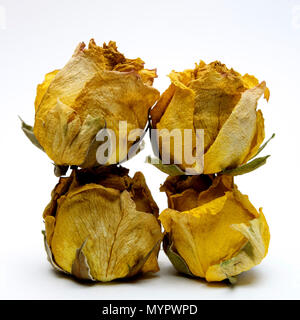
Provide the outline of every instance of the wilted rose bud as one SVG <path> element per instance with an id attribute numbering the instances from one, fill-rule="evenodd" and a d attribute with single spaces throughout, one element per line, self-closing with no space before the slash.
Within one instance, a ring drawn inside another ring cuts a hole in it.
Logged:
<path id="1" fill-rule="evenodd" d="M 87 49 L 84 43 L 80 43 L 68 63 L 60 70 L 56 70 L 47 74 L 43 83 L 38 85 L 35 103 L 35 113 L 34 134 L 39 144 L 56 165 L 63 166 L 74 165 L 82 167 L 92 167 L 98 164 L 96 157 L 96 152 L 99 145 L 105 141 L 104 137 L 97 141 L 96 135 L 103 128 L 112 130 L 116 136 L 116 142 L 111 154 L 105 164 L 118 163 L 126 159 L 128 151 L 139 139 L 140 134 L 147 123 L 149 110 L 159 97 L 159 92 L 151 86 L 156 76 L 156 70 L 150 70 L 144 69 L 144 63 L 140 58 L 134 59 L 128 59 L 118 51 L 115 42 L 104 43 L 102 47 L 96 45 L 92 38 Z M 119 127 L 119 121 L 126 121 L 127 127 Z"/>
<path id="2" fill-rule="evenodd" d="M 151 111 L 152 127 L 159 130 L 167 129 L 160 133 L 159 154 L 165 156 L 169 154 L 171 162 L 177 164 L 181 170 L 191 169 L 191 174 L 211 174 L 220 172 L 227 169 L 234 169 L 245 163 L 256 155 L 265 136 L 264 129 L 264 121 L 261 111 L 257 109 L 257 102 L 263 94 L 268 101 L 269 93 L 265 82 L 259 83 L 255 77 L 247 74 L 242 76 L 232 69 L 228 70 L 225 65 L 217 61 L 206 65 L 202 60 L 199 65 L 197 63 L 194 70 L 186 70 L 182 72 L 170 72 L 171 84 Z M 169 149 L 168 138 L 166 146 L 162 139 L 172 137 L 172 130 L 181 130 L 182 139 L 178 141 Z M 184 153 L 184 148 L 190 149 L 191 157 L 203 157 L 204 161 L 191 164 Z M 204 142 L 199 137 L 199 145 L 201 149 L 198 156 L 196 152 L 197 129 L 204 129 Z M 191 130 L 191 137 L 184 141 L 184 137 L 186 129 Z"/>
<path id="3" fill-rule="evenodd" d="M 158 208 L 152 197 L 141 172 L 137 172 L 133 178 L 129 178 L 127 169 L 115 166 L 109 166 L 93 169 L 73 170 L 71 177 L 61 178 L 52 193 L 52 199 L 46 208 L 43 215 L 45 223 L 45 245 L 49 260 L 56 269 L 71 274 L 80 279 L 88 279 L 102 282 L 133 276 L 139 273 L 152 272 L 157 272 L 159 268 L 157 258 L 162 237 L 160 225 L 157 219 L 158 213 Z"/>
<path id="4" fill-rule="evenodd" d="M 234 280 L 237 275 L 250 269 L 261 262 L 267 253 L 270 239 L 269 229 L 262 210 L 257 211 L 250 202 L 247 196 L 241 194 L 233 183 L 233 177 L 223 176 L 216 177 L 199 175 L 201 176 L 188 176 L 168 177 L 161 190 L 167 192 L 169 208 L 163 211 L 159 217 L 166 232 L 164 239 L 164 250 L 177 270 L 192 276 L 204 278 L 208 281 L 221 281 L 225 279 Z"/>

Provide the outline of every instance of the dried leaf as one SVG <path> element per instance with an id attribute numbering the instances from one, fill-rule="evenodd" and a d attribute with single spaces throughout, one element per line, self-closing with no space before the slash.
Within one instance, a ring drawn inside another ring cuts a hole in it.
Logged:
<path id="1" fill-rule="evenodd" d="M 146 159 L 146 163 L 152 164 L 153 165 L 161 171 L 170 176 L 174 176 L 185 175 L 185 174 L 177 165 L 173 164 L 163 164 L 161 160 L 157 158 L 155 159 L 150 157 L 149 155 Z"/>
<path id="2" fill-rule="evenodd" d="M 26 136 L 31 142 L 34 145 L 41 150 L 44 151 L 44 150 L 38 141 L 33 132 L 33 127 L 29 125 L 27 125 L 19 116 L 19 118 L 21 121 L 22 125 L 21 127 L 23 131 Z"/>
<path id="3" fill-rule="evenodd" d="M 221 174 L 235 176 L 242 175 L 253 171 L 264 165 L 269 157 L 271 156 L 269 154 L 268 156 L 257 158 L 249 162 L 234 169 L 230 169 L 222 171 Z"/>
<path id="4" fill-rule="evenodd" d="M 256 157 L 268 144 L 275 136 L 275 133 L 273 133 L 271 137 L 259 148 L 257 152 L 250 160 Z"/>

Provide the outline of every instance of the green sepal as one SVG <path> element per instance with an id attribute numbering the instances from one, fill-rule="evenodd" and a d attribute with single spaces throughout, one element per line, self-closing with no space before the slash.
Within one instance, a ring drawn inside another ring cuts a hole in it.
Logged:
<path id="1" fill-rule="evenodd" d="M 19 117 L 19 118 L 21 121 L 21 128 L 24 133 L 26 136 L 31 142 L 34 145 L 41 150 L 44 151 L 43 147 L 40 144 L 35 136 L 33 132 L 33 127 L 27 124 Z"/>
<path id="2" fill-rule="evenodd" d="M 163 164 L 161 160 L 157 158 L 152 158 L 151 156 L 147 156 L 146 161 L 144 162 L 151 164 L 164 173 L 169 175 L 170 176 L 176 176 L 185 175 L 185 174 L 177 165 L 173 164 Z"/>
<path id="3" fill-rule="evenodd" d="M 255 158 L 267 145 L 275 136 L 274 132 L 271 137 L 259 148 L 256 154 L 252 157 L 250 159 L 247 163 L 233 169 L 226 169 L 219 173 L 233 176 L 242 175 L 251 172 L 262 166 L 266 163 L 266 161 L 270 156 L 270 155 L 262 157 L 256 158 Z"/>
<path id="4" fill-rule="evenodd" d="M 267 145 L 275 136 L 275 133 L 273 133 L 271 137 L 259 148 L 256 154 L 252 157 L 249 159 L 251 160 L 257 156 Z"/>
<path id="5" fill-rule="evenodd" d="M 266 163 L 266 161 L 270 156 L 269 154 L 268 156 L 256 158 L 254 160 L 250 161 L 249 162 L 234 169 L 223 170 L 221 173 L 222 174 L 234 176 L 242 175 L 253 171 L 262 166 Z"/>
<path id="6" fill-rule="evenodd" d="M 170 261 L 178 272 L 194 277 L 194 276 L 190 270 L 184 259 L 177 253 L 174 251 L 173 242 L 171 242 L 168 234 L 165 234 L 163 241 L 163 247 L 164 251 L 168 257 Z"/>
<path id="7" fill-rule="evenodd" d="M 238 277 L 236 276 L 232 276 L 228 277 L 228 280 L 231 285 L 235 285 L 237 283 Z"/>

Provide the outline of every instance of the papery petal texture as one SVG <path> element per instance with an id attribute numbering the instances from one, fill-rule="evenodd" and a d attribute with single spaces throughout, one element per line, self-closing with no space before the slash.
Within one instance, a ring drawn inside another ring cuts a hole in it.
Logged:
<path id="1" fill-rule="evenodd" d="M 140 58 L 134 59 L 128 59 L 118 51 L 114 41 L 99 47 L 92 38 L 87 49 L 84 43 L 79 44 L 70 60 L 61 70 L 57 70 L 47 74 L 43 83 L 38 86 L 35 104 L 35 117 L 34 134 L 50 158 L 58 165 L 75 165 L 83 167 L 91 167 L 97 165 L 96 154 L 96 147 L 101 143 L 95 141 L 97 132 L 105 127 L 114 131 L 117 138 L 119 138 L 119 121 L 127 121 L 127 136 L 131 130 L 138 129 L 143 130 L 147 123 L 149 110 L 159 97 L 159 92 L 151 86 L 156 75 L 156 70 L 150 70 L 144 69 L 144 63 Z M 118 149 L 125 143 L 122 141 L 117 144 L 111 159 L 108 159 L 107 164 L 117 163 L 123 160 L 129 149 L 136 141 L 128 141 L 128 149 L 122 152 L 120 160 Z"/>
<path id="2" fill-rule="evenodd" d="M 162 236 L 160 225 L 157 219 L 158 209 L 145 182 L 143 175 L 139 172 L 133 178 L 129 178 L 125 169 L 107 167 L 107 169 L 100 168 L 95 171 L 73 171 L 72 176 L 68 178 L 61 178 L 60 182 L 53 191 L 51 201 L 44 211 L 47 244 L 51 251 L 53 260 L 59 268 L 79 278 L 83 278 L 90 273 L 91 279 L 105 282 L 120 278 L 130 277 L 138 273 L 155 272 L 159 270 L 157 258 Z"/>
<path id="3" fill-rule="evenodd" d="M 267 253 L 270 239 L 269 229 L 262 211 L 257 211 L 246 196 L 240 193 L 234 184 L 232 177 L 224 176 L 215 177 L 211 176 L 209 181 L 207 176 L 194 176 L 186 177 L 169 177 L 161 189 L 167 193 L 170 208 L 164 210 L 159 218 L 171 243 L 173 248 L 186 264 L 193 276 L 204 278 L 208 281 L 220 281 L 237 275 L 250 269 L 261 262 Z M 236 262 L 240 264 L 237 268 Z"/>
<path id="4" fill-rule="evenodd" d="M 263 95 L 268 101 L 270 93 L 264 81 L 260 83 L 255 77 L 247 74 L 243 76 L 217 61 L 208 64 L 201 61 L 194 68 L 179 72 L 172 71 L 169 76 L 171 81 L 170 87 L 163 93 L 155 106 L 151 111 L 152 127 L 160 130 L 167 129 L 163 136 L 171 136 L 172 130 L 177 129 L 181 130 L 188 129 L 192 130 L 192 139 L 182 142 L 184 146 L 187 142 L 193 145 L 188 147 L 193 151 L 193 156 L 197 156 L 195 152 L 196 148 L 196 130 L 204 129 L 204 141 L 202 147 L 204 158 L 204 166 L 195 165 L 191 166 L 185 159 L 182 148 L 182 155 L 179 148 L 171 147 L 170 151 L 162 141 L 158 142 L 160 155 L 169 154 L 172 163 L 176 163 L 183 170 L 191 168 L 198 174 L 211 174 L 220 172 L 227 169 L 235 168 L 247 162 L 258 149 L 264 139 L 264 121 L 261 111 L 257 109 L 258 100 Z M 184 160 L 180 164 L 177 160 L 178 155 Z"/>

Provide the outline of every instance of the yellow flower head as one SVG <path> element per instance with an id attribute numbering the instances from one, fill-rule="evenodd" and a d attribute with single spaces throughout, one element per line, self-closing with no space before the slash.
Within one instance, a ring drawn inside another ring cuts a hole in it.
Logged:
<path id="1" fill-rule="evenodd" d="M 193 144 L 195 150 L 195 129 L 204 129 L 204 167 L 194 167 L 197 173 L 211 174 L 221 172 L 222 170 L 235 168 L 245 163 L 255 155 L 264 139 L 264 121 L 261 111 L 257 109 L 257 102 L 262 95 L 269 100 L 269 92 L 265 82 L 259 83 L 255 77 L 247 74 L 243 76 L 219 62 L 213 62 L 206 65 L 202 60 L 194 69 L 181 72 L 172 71 L 170 75 L 171 85 L 163 94 L 151 112 L 152 126 L 158 130 L 166 129 L 170 132 L 175 129 L 183 130 L 188 129 L 192 130 L 192 139 L 187 140 Z M 188 168 L 193 169 L 193 167 L 184 162 L 178 166 L 184 170 Z M 174 150 L 171 145 L 170 152 L 171 161 L 176 161 Z M 160 153 L 169 151 L 164 150 L 164 145 L 160 143 L 159 148 Z M 171 134 L 167 132 L 161 136 Z"/>
<path id="2" fill-rule="evenodd" d="M 108 166 L 91 169 L 74 170 L 69 178 L 61 178 L 52 193 L 52 199 L 44 211 L 45 231 L 45 245 L 50 262 L 56 269 L 73 275 L 78 278 L 102 281 L 109 281 L 119 278 L 129 277 L 139 273 L 159 271 L 157 258 L 162 237 L 160 225 L 157 219 L 158 213 L 158 208 L 151 195 L 142 173 L 137 172 L 132 179 L 128 175 L 128 170 L 124 168 L 115 166 Z"/>
<path id="3" fill-rule="evenodd" d="M 119 135 L 119 120 L 127 121 L 127 132 L 138 129 L 144 129 L 148 118 L 148 111 L 159 97 L 159 92 L 151 86 L 156 75 L 156 70 L 150 70 L 144 69 L 144 63 L 140 58 L 134 59 L 128 59 L 118 51 L 115 41 L 101 47 L 96 45 L 92 38 L 87 49 L 84 43 L 80 43 L 68 63 L 60 70 L 56 70 L 47 74 L 43 83 L 38 85 L 35 103 L 35 115 L 34 134 L 42 148 L 55 163 L 62 166 L 73 165 L 84 167 L 91 167 L 97 165 L 96 152 L 100 142 L 96 140 L 96 135 L 100 129 L 107 128 L 112 130 L 116 133 L 117 143 L 111 159 L 106 164 L 117 163 L 126 158 L 126 152 L 137 141 L 128 141 L 125 152 L 121 152 L 122 158 L 119 158 L 119 148 L 123 148 L 125 141 L 118 141 Z"/>
<path id="4" fill-rule="evenodd" d="M 164 210 L 159 217 L 165 230 L 164 248 L 171 261 L 179 271 L 194 276 L 204 278 L 208 281 L 221 281 L 228 278 L 230 279 L 260 263 L 267 253 L 270 239 L 269 229 L 262 210 L 257 211 L 250 202 L 247 196 L 241 194 L 233 183 L 233 178 L 228 176 L 216 176 L 188 176 L 168 177 L 161 190 L 166 192 L 168 197 L 169 209 Z"/>

